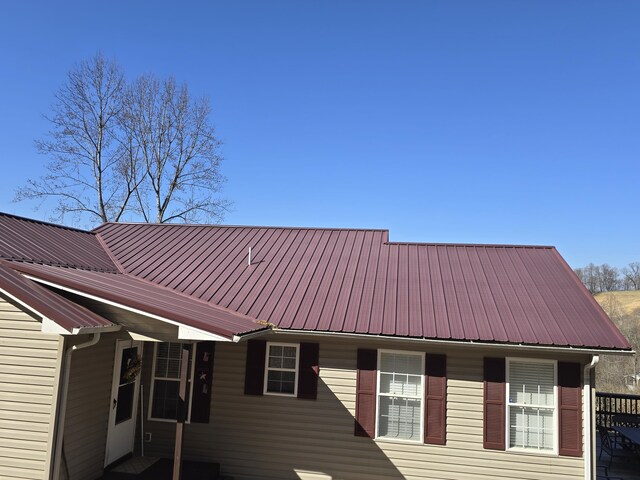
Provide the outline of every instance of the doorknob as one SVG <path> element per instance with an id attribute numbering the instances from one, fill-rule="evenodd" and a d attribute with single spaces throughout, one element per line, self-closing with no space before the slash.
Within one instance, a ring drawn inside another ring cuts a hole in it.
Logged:
<path id="1" fill-rule="evenodd" d="M 114 398 L 113 401 L 112 408 L 115 409 L 117 405 L 117 399 Z"/>

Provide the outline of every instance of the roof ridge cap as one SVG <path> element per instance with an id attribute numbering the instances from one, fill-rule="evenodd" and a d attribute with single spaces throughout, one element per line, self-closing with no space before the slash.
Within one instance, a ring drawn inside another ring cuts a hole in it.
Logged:
<path id="1" fill-rule="evenodd" d="M 132 222 L 106 222 L 92 230 L 90 233 L 98 233 L 97 230 L 113 225 L 153 226 L 170 227 L 189 227 L 234 228 L 272 229 L 299 230 L 311 230 L 334 231 L 361 231 L 384 232 L 388 233 L 389 229 L 377 228 L 337 227 L 320 227 L 296 226 L 242 225 L 220 224 L 166 223 Z"/>
<path id="2" fill-rule="evenodd" d="M 510 244 L 488 244 L 460 243 L 438 242 L 413 242 L 391 241 L 386 241 L 385 245 L 400 245 L 431 246 L 439 246 L 462 247 L 503 248 L 537 249 L 543 249 L 550 250 L 555 249 L 555 246 L 545 245 L 532 245 Z"/>
<path id="3" fill-rule="evenodd" d="M 74 231 L 91 235 L 95 235 L 94 231 L 82 229 L 77 227 L 73 227 L 61 224 L 57 224 L 52 222 L 35 219 L 18 215 L 12 214 L 5 212 L 0 212 L 0 216 L 12 218 L 19 220 L 53 227 L 63 229 Z"/>

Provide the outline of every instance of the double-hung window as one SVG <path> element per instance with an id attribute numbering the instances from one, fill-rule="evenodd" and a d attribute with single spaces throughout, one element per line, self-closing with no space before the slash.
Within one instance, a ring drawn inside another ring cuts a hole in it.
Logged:
<path id="1" fill-rule="evenodd" d="M 276 395 L 293 396 L 297 395 L 298 383 L 298 370 L 299 344 L 285 344 L 268 342 L 266 350 L 266 362 L 264 388 L 264 393 Z"/>
<path id="2" fill-rule="evenodd" d="M 552 453 L 556 451 L 557 437 L 555 426 L 556 422 L 556 405 L 557 401 L 556 388 L 557 383 L 556 362 L 546 360 L 508 359 L 507 368 L 508 392 L 507 405 L 507 437 L 509 441 L 509 448 L 539 451 L 544 451 Z"/>
<path id="3" fill-rule="evenodd" d="M 412 353 L 380 350 L 378 360 L 378 377 L 376 437 L 384 439 L 392 439 L 421 442 L 423 434 L 424 370 L 425 358 L 423 353 Z"/>
<path id="4" fill-rule="evenodd" d="M 180 377 L 182 364 L 182 354 L 183 346 L 187 346 L 190 350 L 192 345 L 172 342 L 155 343 L 151 398 L 150 419 L 163 420 L 176 420 L 177 418 Z M 191 355 L 190 354 L 188 368 L 187 405 L 189 405 L 191 383 L 193 374 L 192 369 Z"/>

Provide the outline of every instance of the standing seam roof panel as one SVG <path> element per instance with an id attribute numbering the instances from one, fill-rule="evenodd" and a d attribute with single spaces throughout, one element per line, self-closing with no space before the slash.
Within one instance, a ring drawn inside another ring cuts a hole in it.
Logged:
<path id="1" fill-rule="evenodd" d="M 460 251 L 464 250 L 461 248 L 455 248 L 449 256 L 449 261 L 451 269 L 454 273 L 454 287 L 457 294 L 456 296 L 458 300 L 457 306 L 459 310 L 461 319 L 466 318 L 475 318 L 467 285 L 468 277 L 464 272 L 460 258 Z M 473 322 L 462 322 L 463 334 L 466 338 L 475 339 L 480 338 L 477 326 L 477 320 Z"/>
<path id="2" fill-rule="evenodd" d="M 320 235 L 316 232 L 307 229 L 304 233 L 304 238 L 284 270 L 278 277 L 274 275 L 275 284 L 272 290 L 272 295 L 264 300 L 264 304 L 259 315 L 269 321 L 276 322 L 281 318 L 281 314 L 273 315 L 280 305 L 283 311 L 290 301 L 296 284 L 304 271 L 305 260 L 311 250 L 311 255 L 318 243 Z M 267 289 L 271 288 L 267 285 Z"/>
<path id="3" fill-rule="evenodd" d="M 356 284 L 358 272 L 362 270 L 362 265 L 366 265 L 368 250 L 365 246 L 366 245 L 367 235 L 362 230 L 356 233 L 356 239 L 349 262 L 349 267 L 347 268 L 333 314 L 330 321 L 329 329 L 333 331 L 343 331 L 345 327 L 347 313 L 354 291 L 354 287 Z M 360 279 L 364 279 L 361 274 Z"/>
<path id="4" fill-rule="evenodd" d="M 568 345 L 569 343 L 563 331 L 559 326 L 553 316 L 548 304 L 543 300 L 543 296 L 540 290 L 543 286 L 538 284 L 534 278 L 534 273 L 527 269 L 521 257 L 519 251 L 514 250 L 513 260 L 518 263 L 520 272 L 522 277 L 526 277 L 526 283 L 528 286 L 529 297 L 533 303 L 539 316 L 541 325 L 543 325 L 548 333 L 551 339 L 554 339 L 564 345 Z"/>
<path id="5" fill-rule="evenodd" d="M 279 282 L 283 277 L 285 272 L 289 271 L 289 267 L 292 261 L 296 259 L 299 254 L 300 250 L 304 250 L 303 245 L 309 245 L 305 241 L 310 234 L 309 230 L 301 230 L 296 233 L 294 238 L 292 238 L 290 246 L 283 254 L 283 259 L 272 263 L 276 264 L 271 273 L 266 281 L 262 290 L 271 292 L 270 296 L 258 294 L 249 312 L 250 316 L 254 316 L 257 318 L 268 317 L 268 311 L 264 312 L 266 303 L 270 300 L 277 298 L 281 295 L 283 287 L 278 288 Z M 292 253 L 288 260 L 286 254 L 291 252 Z"/>
<path id="6" fill-rule="evenodd" d="M 327 285 L 328 290 L 324 298 L 323 304 L 319 318 L 318 330 L 327 331 L 331 329 L 331 325 L 338 305 L 339 296 L 348 273 L 348 267 L 356 263 L 351 261 L 352 255 L 357 242 L 357 238 L 360 232 L 348 231 L 346 241 L 340 256 L 334 266 L 335 267 L 333 275 Z"/>
<path id="7" fill-rule="evenodd" d="M 508 338 L 503 324 L 500 319 L 494 296 L 495 286 L 491 288 L 486 270 L 478 254 L 478 248 L 467 248 L 466 250 L 475 277 L 480 280 L 476 282 L 480 297 L 480 302 L 483 306 L 483 312 L 485 316 L 490 337 L 498 341 L 504 342 Z"/>
<path id="8" fill-rule="evenodd" d="M 214 295 L 208 300 L 214 303 L 229 306 L 238 295 L 243 288 L 249 289 L 248 284 L 252 284 L 251 280 L 255 277 L 259 266 L 264 260 L 275 241 L 272 240 L 278 231 L 275 229 L 267 229 L 264 233 L 252 248 L 252 265 L 247 264 L 238 270 L 239 274 L 236 279 L 230 280 L 230 279 L 219 287 Z"/>
<path id="9" fill-rule="evenodd" d="M 245 242 L 241 246 L 235 253 L 234 257 L 229 257 L 222 263 L 218 269 L 214 269 L 209 276 L 210 282 L 209 287 L 201 293 L 198 297 L 214 303 L 218 303 L 214 299 L 217 297 L 222 298 L 219 294 L 226 286 L 230 288 L 233 284 L 236 278 L 241 275 L 242 270 L 249 267 L 249 248 L 251 248 L 251 257 L 253 258 L 255 249 L 254 245 L 259 245 L 268 230 L 262 229 L 245 238 Z"/>
<path id="10" fill-rule="evenodd" d="M 313 275 L 328 244 L 333 232 L 329 231 L 321 231 L 317 236 L 317 242 L 308 261 L 303 271 L 299 271 L 290 284 L 295 287 L 287 304 L 281 304 L 277 305 L 269 320 L 279 325 L 283 328 L 293 328 L 294 321 L 298 318 L 297 313 L 300 305 Z"/>
<path id="11" fill-rule="evenodd" d="M 323 330 L 329 327 L 328 325 L 321 329 L 320 326 L 321 316 L 328 300 L 328 293 L 339 265 L 340 261 L 352 232 L 344 231 L 339 231 L 338 238 L 335 247 L 325 263 L 322 271 L 322 275 L 312 296 L 311 307 L 308 312 L 305 324 L 305 328 L 311 328 L 315 330 Z"/>
<path id="12" fill-rule="evenodd" d="M 506 338 L 511 338 L 518 342 L 522 342 L 522 336 L 519 330 L 517 323 L 514 319 L 513 313 L 507 300 L 503 285 L 500 280 L 500 276 L 497 271 L 496 266 L 496 261 L 491 260 L 489 251 L 495 253 L 496 249 L 490 249 L 476 249 L 476 252 L 484 268 L 484 272 L 491 289 L 496 310 L 496 321 L 500 321 L 503 330 Z"/>

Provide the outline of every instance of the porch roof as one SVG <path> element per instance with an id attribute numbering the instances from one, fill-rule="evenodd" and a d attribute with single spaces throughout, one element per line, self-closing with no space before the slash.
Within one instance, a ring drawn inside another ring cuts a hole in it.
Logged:
<path id="1" fill-rule="evenodd" d="M 125 274 L 100 272 L 16 262 L 10 266 L 35 280 L 48 284 L 53 287 L 131 308 L 175 323 L 231 339 L 236 335 L 266 328 L 251 318 L 186 296 L 137 278 Z"/>
<path id="2" fill-rule="evenodd" d="M 0 260 L 0 289 L 38 315 L 51 320 L 68 332 L 80 330 L 113 327 L 113 323 L 91 311 L 63 297 L 14 271 L 11 267 L 16 265 Z"/>

